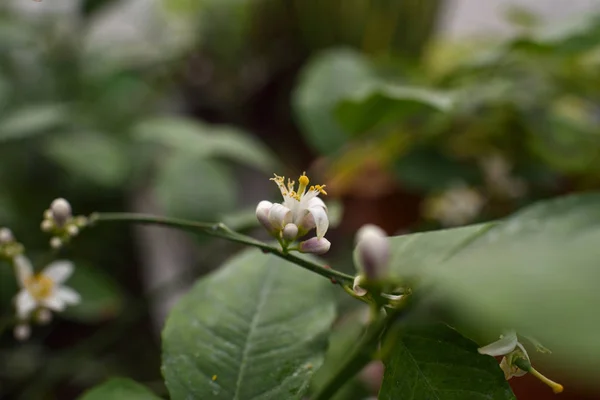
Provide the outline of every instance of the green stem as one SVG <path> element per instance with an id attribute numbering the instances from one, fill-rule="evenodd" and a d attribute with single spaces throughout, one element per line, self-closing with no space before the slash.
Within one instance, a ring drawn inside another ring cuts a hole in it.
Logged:
<path id="1" fill-rule="evenodd" d="M 326 383 L 324 387 L 311 398 L 311 400 L 326 400 L 331 399 L 340 388 L 345 384 L 355 375 L 363 369 L 367 364 L 373 360 L 375 355 L 380 338 L 383 333 L 388 326 L 389 318 L 380 318 L 368 326 L 363 336 L 350 356 L 342 365 L 331 379 Z"/>
<path id="2" fill-rule="evenodd" d="M 341 285 L 347 281 L 352 282 L 355 277 L 323 266 L 317 263 L 286 252 L 285 254 L 280 248 L 275 247 L 246 235 L 241 234 L 232 230 L 222 223 L 216 223 L 196 222 L 173 218 L 142 214 L 132 213 L 95 213 L 90 216 L 90 221 L 92 224 L 98 222 L 126 222 L 157 225 L 167 226 L 191 232 L 204 234 L 255 247 L 260 249 L 266 253 L 270 253 L 329 279 L 334 280 Z"/>

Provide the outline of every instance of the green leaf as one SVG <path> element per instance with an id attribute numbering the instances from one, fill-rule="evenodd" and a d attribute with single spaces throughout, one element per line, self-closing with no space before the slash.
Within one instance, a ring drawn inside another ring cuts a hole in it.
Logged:
<path id="1" fill-rule="evenodd" d="M 68 307 L 61 315 L 66 318 L 87 323 L 97 323 L 113 317 L 119 313 L 123 305 L 123 295 L 116 283 L 102 270 L 97 268 L 93 268 L 77 263 L 74 274 L 66 283 L 66 285 L 76 290 L 82 296 L 82 301 L 79 305 Z"/>
<path id="2" fill-rule="evenodd" d="M 165 214 L 177 217 L 199 220 L 216 220 L 216 215 L 233 210 L 236 198 L 236 183 L 227 169 L 215 161 L 199 158 L 191 154 L 171 154 L 161 167 L 156 178 L 154 188 L 158 204 L 164 209 Z"/>
<path id="3" fill-rule="evenodd" d="M 350 132 L 360 133 L 381 125 L 395 123 L 416 115 L 425 111 L 449 111 L 455 104 L 454 98 L 450 94 L 422 88 L 405 86 L 381 82 L 372 82 L 364 85 L 343 99 L 336 108 L 336 115 L 342 126 Z"/>
<path id="4" fill-rule="evenodd" d="M 62 135 L 53 135 L 44 146 L 45 153 L 54 161 L 65 169 L 69 175 L 105 187 L 117 187 L 123 184 L 129 176 L 131 161 L 128 156 L 128 144 L 106 134 L 86 132 L 88 133 L 74 133 Z"/>
<path id="5" fill-rule="evenodd" d="M 158 400 L 161 399 L 144 386 L 130 379 L 122 378 L 112 378 L 106 382 L 88 391 L 81 396 L 78 400 Z"/>
<path id="6" fill-rule="evenodd" d="M 384 361 L 386 366 L 383 383 L 378 398 L 382 400 L 431 400 L 475 400 L 484 399 L 495 400 L 516 399 L 509 386 L 497 362 L 493 357 L 481 355 L 477 352 L 477 345 L 441 323 L 440 325 L 407 329 L 394 339 L 394 347 Z"/>
<path id="7" fill-rule="evenodd" d="M 27 138 L 38 134 L 45 133 L 60 126 L 68 121 L 68 115 L 67 111 L 63 105 L 55 104 L 41 104 L 26 107 L 16 110 L 0 119 L 0 142 L 2 141 Z"/>
<path id="8" fill-rule="evenodd" d="M 489 333 L 493 330 L 499 334 L 503 329 L 516 329 L 518 333 L 535 337 L 554 352 L 546 361 L 557 363 L 568 362 L 570 369 L 577 372 L 580 378 L 594 378 L 593 372 L 600 368 L 600 350 L 597 333 L 600 329 L 600 316 L 591 305 L 600 303 L 600 293 L 597 289 L 600 273 L 598 262 L 600 256 L 600 193 L 591 193 L 564 197 L 536 204 L 495 225 L 480 225 L 392 238 L 393 256 L 391 267 L 394 275 L 405 276 L 422 281 L 424 288 L 434 288 L 445 306 L 450 308 L 469 328 Z"/>
<path id="9" fill-rule="evenodd" d="M 273 256 L 268 256 L 252 248 L 233 258 L 221 268 L 200 281 L 175 307 L 168 319 L 163 334 L 163 373 L 172 399 L 301 399 L 307 388 L 312 374 L 322 363 L 327 344 L 328 331 L 335 317 L 335 304 L 332 285 L 328 281 Z"/>
<path id="10" fill-rule="evenodd" d="M 471 165 L 453 159 L 433 149 L 423 148 L 417 148 L 397 160 L 394 167 L 394 171 L 401 182 L 403 186 L 424 191 L 438 191 L 457 182 L 473 183 L 477 183 L 481 182 L 481 178 L 478 174 L 479 170 Z"/>
<path id="11" fill-rule="evenodd" d="M 180 117 L 163 117 L 144 121 L 135 128 L 135 136 L 138 140 L 152 142 L 161 144 L 181 152 L 192 154 L 203 158 L 214 157 L 220 157 L 252 167 L 270 174 L 277 170 L 278 162 L 272 152 L 262 143 L 254 138 L 249 134 L 232 126 L 220 125 L 211 125 Z"/>
<path id="12" fill-rule="evenodd" d="M 322 154 L 330 154 L 345 145 L 350 136 L 334 118 L 333 114 L 334 108 L 339 101 L 361 87 L 366 83 L 375 79 L 370 63 L 363 55 L 350 50 L 338 50 L 323 53 L 312 59 L 302 72 L 298 86 L 293 95 L 293 108 L 307 143 Z"/>

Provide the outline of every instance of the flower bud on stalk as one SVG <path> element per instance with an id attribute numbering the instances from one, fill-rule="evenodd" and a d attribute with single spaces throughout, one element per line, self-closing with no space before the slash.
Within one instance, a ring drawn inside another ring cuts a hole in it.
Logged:
<path id="1" fill-rule="evenodd" d="M 324 254 L 330 249 L 331 243 L 327 239 L 323 238 L 314 237 L 307 240 L 299 243 L 298 248 L 300 252 L 305 253 L 310 253 L 320 255 Z"/>

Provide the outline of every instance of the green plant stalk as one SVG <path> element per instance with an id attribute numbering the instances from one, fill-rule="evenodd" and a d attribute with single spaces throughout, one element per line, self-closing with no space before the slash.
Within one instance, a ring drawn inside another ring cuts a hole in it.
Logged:
<path id="1" fill-rule="evenodd" d="M 370 362 L 374 359 L 380 339 L 387 327 L 390 321 L 390 317 L 381 318 L 368 325 L 366 330 L 363 336 L 355 348 L 353 352 L 341 366 L 332 378 L 324 385 L 322 389 L 313 396 L 310 400 L 327 400 L 332 398 L 338 390 L 360 371 Z"/>
<path id="2" fill-rule="evenodd" d="M 232 230 L 222 223 L 216 223 L 196 222 L 173 218 L 143 214 L 131 213 L 94 213 L 88 218 L 91 224 L 102 222 L 125 222 L 166 226 L 195 233 L 200 233 L 251 246 L 258 248 L 264 252 L 272 254 L 291 262 L 303 268 L 327 278 L 341 285 L 345 282 L 352 282 L 355 277 L 330 268 L 326 268 L 319 264 L 302 258 L 288 252 L 283 252 L 280 248 L 275 247 L 246 235 L 241 234 Z"/>

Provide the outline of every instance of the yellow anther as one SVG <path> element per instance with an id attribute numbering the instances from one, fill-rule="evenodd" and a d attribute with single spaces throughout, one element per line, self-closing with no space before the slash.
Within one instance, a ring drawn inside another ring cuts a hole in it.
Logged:
<path id="1" fill-rule="evenodd" d="M 327 192 L 323 189 L 327 186 L 325 185 L 314 185 L 316 186 L 311 186 L 309 190 L 312 191 L 317 191 L 322 194 L 325 195 L 327 195 Z"/>
<path id="2" fill-rule="evenodd" d="M 32 297 L 39 301 L 49 297 L 52 292 L 54 285 L 53 280 L 43 275 L 38 274 L 31 277 L 24 283 L 30 293 Z"/>
<path id="3" fill-rule="evenodd" d="M 555 394 L 557 394 L 563 392 L 564 388 L 562 385 L 551 380 L 543 375 L 538 371 L 532 367 L 531 368 L 528 372 L 529 372 L 534 376 L 550 387 Z"/>

